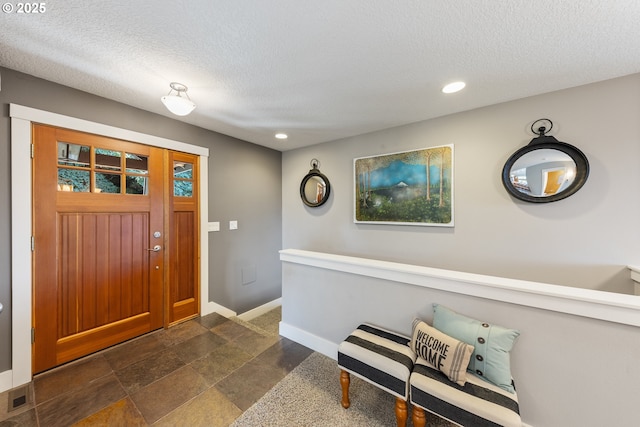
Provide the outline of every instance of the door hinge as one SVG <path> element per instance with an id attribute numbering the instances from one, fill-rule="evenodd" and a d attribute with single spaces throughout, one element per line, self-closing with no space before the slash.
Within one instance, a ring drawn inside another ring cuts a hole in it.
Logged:
<path id="1" fill-rule="evenodd" d="M 31 251 L 34 252 L 35 250 L 35 237 L 33 236 L 31 236 Z"/>
<path id="2" fill-rule="evenodd" d="M 35 342 L 35 327 L 32 327 L 31 330 L 31 343 L 34 344 Z"/>
<path id="3" fill-rule="evenodd" d="M 33 160 L 34 157 L 34 144 L 32 143 L 30 147 L 30 155 Z"/>

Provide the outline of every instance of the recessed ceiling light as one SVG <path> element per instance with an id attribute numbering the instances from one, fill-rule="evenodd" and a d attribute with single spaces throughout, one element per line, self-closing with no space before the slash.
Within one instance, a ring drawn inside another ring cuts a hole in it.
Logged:
<path id="1" fill-rule="evenodd" d="M 464 82 L 460 81 L 456 82 L 454 82 L 447 85 L 443 87 L 442 92 L 448 94 L 457 92 L 463 89 L 466 85 Z"/>
<path id="2" fill-rule="evenodd" d="M 288 138 L 288 135 L 284 133 L 277 133 L 276 135 L 275 133 L 275 138 L 280 139 L 282 139 L 283 140 Z"/>

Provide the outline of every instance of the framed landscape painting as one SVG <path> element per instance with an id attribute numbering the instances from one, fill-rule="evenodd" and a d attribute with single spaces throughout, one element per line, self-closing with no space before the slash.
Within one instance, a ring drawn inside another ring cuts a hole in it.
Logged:
<path id="1" fill-rule="evenodd" d="M 354 159 L 355 202 L 354 219 L 356 223 L 410 225 L 453 227 L 453 144 L 429 148 Z"/>

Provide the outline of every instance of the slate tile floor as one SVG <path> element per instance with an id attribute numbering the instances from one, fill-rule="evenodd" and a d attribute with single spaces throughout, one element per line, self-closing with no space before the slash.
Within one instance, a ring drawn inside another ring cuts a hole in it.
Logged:
<path id="1" fill-rule="evenodd" d="M 31 384 L 28 405 L 7 414 L 7 392 L 0 394 L 0 427 L 13 426 L 53 427 L 60 426 L 228 426 L 294 368 L 313 352 L 309 349 L 278 335 L 278 325 L 282 312 L 277 308 L 249 322 L 234 321 L 215 314 L 192 320 L 166 330 L 160 330 L 37 376 Z"/>

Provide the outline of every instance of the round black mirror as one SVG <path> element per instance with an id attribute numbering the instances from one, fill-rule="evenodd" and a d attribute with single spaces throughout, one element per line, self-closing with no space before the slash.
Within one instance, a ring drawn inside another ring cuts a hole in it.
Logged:
<path id="1" fill-rule="evenodd" d="M 545 203 L 561 200 L 577 192 L 586 182 L 589 172 L 589 164 L 585 155 L 577 148 L 569 144 L 559 141 L 554 137 L 545 135 L 546 127 L 542 126 L 538 130 L 539 136 L 535 138 L 526 146 L 516 151 L 505 163 L 502 173 L 502 181 L 505 188 L 513 197 L 524 201 L 536 203 Z M 541 119 L 534 122 L 547 121 L 553 126 L 549 119 Z"/>
<path id="2" fill-rule="evenodd" d="M 309 172 L 303 179 L 300 186 L 300 195 L 304 204 L 310 207 L 317 207 L 322 205 L 327 201 L 330 194 L 330 183 L 327 177 L 318 170 L 318 161 L 312 162 L 312 168 Z"/>

